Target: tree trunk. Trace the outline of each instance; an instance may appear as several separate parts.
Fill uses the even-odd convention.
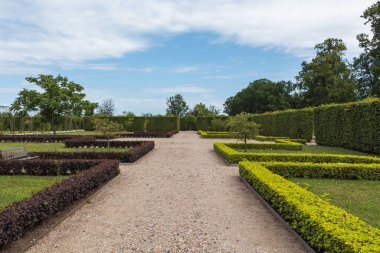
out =
[[[244,136],[245,148],[245,152],[247,152],[247,135],[245,132]]]

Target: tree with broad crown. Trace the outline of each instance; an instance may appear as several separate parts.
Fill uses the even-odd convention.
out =
[[[347,48],[341,39],[329,38],[322,43],[315,45],[316,55],[309,63],[305,62],[302,63],[302,69],[297,77],[297,85],[304,97],[307,106],[317,106],[329,103],[338,103],[354,101],[357,97],[356,92],[357,83],[350,66],[344,58],[344,52]]]
[[[183,96],[181,94],[177,94],[168,98],[166,104],[167,104],[167,108],[166,110],[167,114],[171,114],[177,116],[184,116],[189,110],[189,108],[187,104],[184,100]]]
[[[40,92],[36,90],[23,89],[15,100],[11,106],[10,110],[20,116],[26,116],[30,112],[37,112],[42,118],[46,122],[50,123],[55,134],[57,125],[62,121],[65,116],[80,116],[84,115],[88,116],[93,115],[95,108],[99,105],[96,103],[92,103],[84,99],[86,95],[82,92],[84,89],[81,85],[68,80],[68,78],[60,76],[54,77],[51,75],[43,75],[41,74],[37,77],[27,77],[26,80],[30,83],[38,86],[44,91]]]
[[[259,125],[252,121],[251,120],[251,115],[247,113],[244,112],[229,118],[228,126],[229,130],[230,131],[239,139],[244,141],[245,153],[247,150],[247,139],[251,139],[256,137],[258,133],[259,127]]]
[[[290,109],[290,102],[292,98],[289,93],[289,88],[294,85],[290,82],[281,81],[279,82],[274,82],[267,79],[260,79],[252,82],[245,88],[240,91],[235,95],[227,99],[224,104],[224,112],[232,116],[238,114],[242,112],[255,113],[262,113],[270,111]]]
[[[358,79],[359,83],[359,97],[364,98],[369,96],[373,96],[380,97],[380,1],[378,1],[374,4],[366,9],[361,17],[367,20],[366,21],[365,24],[370,24],[372,34],[373,32],[372,38],[366,34],[360,34],[356,37],[359,41],[359,46],[365,50],[359,57],[354,59],[354,65]]]

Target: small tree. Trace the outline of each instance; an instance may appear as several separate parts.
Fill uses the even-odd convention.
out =
[[[120,124],[116,122],[113,122],[107,119],[95,118],[94,117],[93,122],[95,126],[95,130],[99,132],[104,136],[107,138],[107,147],[110,148],[110,138],[116,135],[116,132],[121,131],[123,128],[124,127]]]
[[[216,118],[211,121],[211,126],[213,131],[221,132],[226,131],[228,126],[228,122],[219,118]]]
[[[167,105],[167,110],[166,108],[167,115],[171,114],[177,116],[183,116],[188,112],[189,108],[182,95],[181,94],[177,94],[173,96],[168,98],[166,103]]]
[[[244,140],[244,145],[245,153],[247,150],[247,139],[251,139],[255,137],[258,133],[259,125],[254,122],[250,120],[250,114],[244,113],[244,112],[232,117],[230,117],[228,124],[230,131],[232,131],[238,139],[243,140]]]
[[[189,126],[189,130],[191,131],[192,129],[192,125],[195,125],[196,123],[196,116],[189,114],[185,116],[184,121],[187,126]]]
[[[115,111],[115,107],[114,103],[112,99],[107,99],[102,102],[98,109],[98,113],[104,115],[113,116]]]

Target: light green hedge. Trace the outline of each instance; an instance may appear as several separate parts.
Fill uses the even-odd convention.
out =
[[[353,103],[329,105],[319,107],[315,109],[315,132],[317,143],[321,145],[349,148],[350,149],[373,153],[380,154],[380,99],[370,99],[370,100]]]
[[[256,114],[252,116],[252,120],[260,125],[260,134],[268,136],[285,136],[289,138],[297,138],[302,139],[311,140],[313,135],[313,108],[308,108],[300,110],[291,110],[271,112],[266,113],[262,114]]]
[[[234,138],[234,137],[233,133],[229,132],[220,132],[206,131],[198,130],[198,134],[202,136],[204,138]]]
[[[310,163],[288,162],[265,162],[260,164],[264,165],[268,169],[275,173],[287,178],[293,177],[298,178],[319,178],[342,179],[354,180],[358,179],[375,180],[380,180],[380,164],[350,164],[328,163]]]
[[[308,244],[318,252],[380,252],[380,230],[372,227],[353,215],[340,208],[335,206],[320,198],[318,196],[272,172],[259,163],[246,162],[242,162],[239,167],[240,175],[288,222],[290,226],[308,242]]]
[[[226,161],[231,164],[236,164],[243,160],[265,162],[275,161],[288,162],[302,162],[325,163],[380,163],[380,158],[369,156],[345,155],[319,154],[295,154],[266,153],[240,152],[230,147],[232,143],[225,143],[215,142],[214,145],[214,149],[223,156]]]
[[[243,143],[231,143],[225,144],[229,147],[233,149],[243,149],[246,147],[247,149],[251,149],[272,150],[288,150],[295,151],[302,150],[303,144],[298,143],[289,141],[284,141],[286,142],[276,143],[247,143],[247,146]]]
[[[166,117],[136,117],[116,116],[111,117],[99,117],[104,118],[118,123],[124,126],[124,130],[129,131],[144,131],[143,125],[145,120],[147,120],[147,124],[146,129],[148,131],[180,131],[180,121],[179,117],[174,117],[170,116]],[[84,117],[85,126],[85,130],[92,131],[94,130],[94,126],[92,122],[93,117]],[[128,127],[128,119],[133,118],[132,126]]]

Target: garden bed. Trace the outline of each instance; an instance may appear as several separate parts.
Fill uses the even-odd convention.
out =
[[[60,212],[76,201],[84,197],[89,193],[107,182],[119,174],[119,162],[115,160],[102,160],[92,161],[74,160],[76,161],[42,160],[39,159],[31,161],[0,161],[0,175],[47,175],[51,176],[64,175],[72,175],[72,176],[44,190],[37,192],[30,198],[11,204],[0,211],[0,249],[4,247],[21,236],[27,231],[38,225],[51,216]]]
[[[325,163],[380,163],[380,158],[375,157],[371,156],[357,155],[346,155],[324,154],[300,153],[292,153],[288,151],[287,153],[280,153],[276,151],[271,153],[270,151],[274,149],[268,149],[267,148],[268,152],[263,151],[261,152],[246,152],[240,151],[236,149],[235,143],[225,143],[215,142],[214,147],[215,151],[219,153],[229,164],[236,164],[243,160],[265,162],[275,161],[288,162],[302,162]],[[279,151],[282,149],[278,149]]]
[[[333,205],[307,190],[272,172],[274,165],[269,163],[261,163],[244,161],[240,163],[239,169],[241,177],[253,187],[281,216],[299,234],[318,252],[379,252],[380,248],[380,230],[369,225],[355,216],[340,208]],[[326,164],[322,165],[316,165],[331,177],[339,176],[338,178],[352,177],[352,171],[349,169],[342,170],[342,165],[332,164]],[[289,176],[302,172],[305,166],[310,169],[310,164],[305,165],[298,163],[299,169],[294,169],[295,164],[291,165],[284,163],[276,163],[277,171],[281,171]],[[373,170],[366,165],[362,165],[357,168],[356,173],[358,177],[362,176],[359,168],[362,166],[366,170]],[[372,165],[376,167],[377,172],[369,172],[372,173],[378,173],[380,165]],[[317,173],[310,173],[315,177],[321,176]]]

